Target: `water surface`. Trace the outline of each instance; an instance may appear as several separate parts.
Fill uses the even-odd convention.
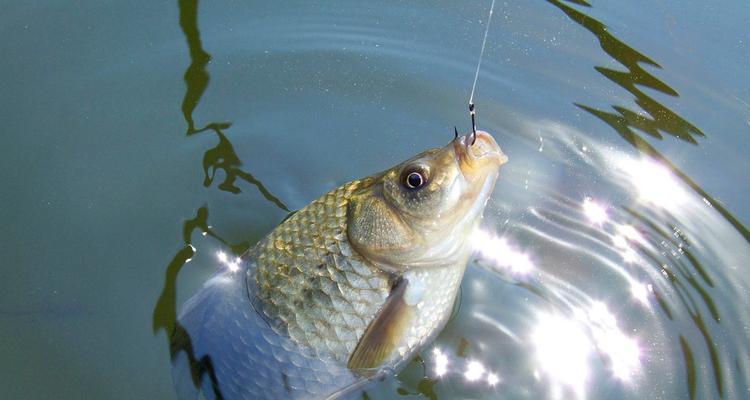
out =
[[[294,210],[346,181],[379,171],[428,147],[441,146],[451,139],[454,124],[467,131],[466,103],[490,3],[464,2],[267,2],[85,3],[74,6],[52,1],[3,5],[0,15],[2,85],[0,105],[5,141],[2,151],[3,280],[0,284],[0,345],[2,398],[173,398],[168,335],[180,305],[217,268],[216,251],[242,252]],[[457,311],[441,336],[399,375],[368,390],[366,398],[576,398],[745,398],[750,396],[749,246],[749,221],[750,84],[746,2],[619,1],[498,1],[476,92],[479,128],[492,132],[510,159],[502,172],[476,242],[479,253],[466,275]]]

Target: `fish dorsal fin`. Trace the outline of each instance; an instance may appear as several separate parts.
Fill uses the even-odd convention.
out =
[[[404,332],[408,327],[414,313],[413,308],[407,303],[405,296],[409,281],[400,276],[395,282],[389,295],[375,319],[371,321],[349,359],[347,367],[354,370],[364,370],[378,368],[387,358],[399,343]]]

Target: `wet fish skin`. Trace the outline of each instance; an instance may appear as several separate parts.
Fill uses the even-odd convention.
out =
[[[205,395],[219,394],[223,399],[323,398],[335,393],[346,395],[363,382],[384,371],[396,370],[439,333],[450,314],[469,254],[468,237],[480,218],[498,172],[497,168],[507,160],[489,134],[480,131],[473,146],[470,135],[458,138],[443,148],[429,150],[382,173],[348,183],[322,196],[284,221],[245,255],[242,272],[223,271],[209,281],[187,304],[179,320],[196,358],[209,357],[212,374],[205,374],[200,384]],[[174,377],[182,398],[195,398],[194,379],[185,379],[186,356],[178,353],[175,359]],[[417,171],[427,182],[419,190],[405,187],[405,175]]]
[[[254,309],[247,295],[247,287],[239,272],[223,271],[207,281],[199,292],[186,303],[179,324],[181,330],[175,332],[173,343],[183,350],[175,353],[172,373],[178,400],[197,399],[200,391],[205,399],[266,399],[327,398],[331,393],[356,383],[360,378],[343,365],[329,358],[315,356],[289,338],[279,334]]]

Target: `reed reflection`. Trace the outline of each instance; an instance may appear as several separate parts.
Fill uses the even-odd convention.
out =
[[[580,103],[574,103],[580,108],[590,113],[609,125],[630,144],[667,168],[694,191],[708,202],[750,242],[750,231],[726,209],[696,183],[640,136],[638,131],[656,139],[663,139],[662,132],[694,145],[698,144],[696,138],[705,136],[704,132],[638,88],[640,86],[652,89],[669,96],[677,97],[678,93],[674,89],[645,70],[641,63],[657,68],[662,67],[650,58],[629,46],[611,34],[603,23],[579,11],[560,0],[546,0],[551,4],[563,11],[569,18],[595,35],[604,51],[624,66],[628,70],[620,71],[600,66],[594,67],[598,72],[635,96],[635,103],[642,109],[636,111],[617,105],[611,106],[615,112],[602,110]],[[566,2],[586,7],[592,7],[586,0],[570,0]]]
[[[701,137],[706,136],[701,130],[643,92],[638,86],[646,87],[667,95],[677,97],[678,93],[668,85],[652,75],[642,68],[640,62],[656,68],[662,68],[659,64],[621,41],[609,32],[603,23],[557,0],[547,0],[552,4],[559,8],[571,19],[588,30],[596,36],[602,49],[625,67],[628,71],[619,71],[599,66],[594,67],[597,71],[635,96],[635,102],[641,107],[643,112],[633,111],[620,106],[611,106],[617,112],[613,113],[599,110],[580,104],[576,105],[600,117],[605,117],[618,121],[631,135],[635,135],[637,130],[645,133],[655,138],[662,139],[661,131],[690,143],[697,144],[695,137]],[[587,7],[591,6],[586,1],[580,0],[573,3]]]
[[[242,191],[235,183],[239,178],[256,187],[266,199],[284,211],[290,211],[286,205],[269,191],[262,182],[257,179],[250,173],[241,168],[242,163],[223,131],[231,127],[231,122],[211,122],[200,128],[195,127],[193,113],[208,86],[210,78],[206,68],[212,57],[203,49],[198,26],[198,0],[179,0],[179,23],[187,41],[191,62],[184,75],[184,80],[186,84],[186,91],[181,107],[187,126],[187,136],[209,131],[215,133],[219,141],[216,146],[206,151],[203,156],[204,186],[208,187],[213,183],[217,170],[224,170],[224,180],[217,186],[221,190],[237,194]]]
[[[198,4],[198,0],[178,0],[179,14],[179,24],[187,40],[191,63],[185,72],[184,79],[187,85],[187,89],[181,107],[184,117],[188,125],[186,134],[190,135],[197,132],[195,126],[192,115],[209,83],[210,78],[206,68],[212,57],[203,49],[197,22]]]
[[[613,111],[603,110],[580,103],[574,104],[609,125],[626,141],[648,157],[642,160],[624,159],[615,164],[627,182],[639,192],[639,206],[656,209],[663,218],[657,218],[629,207],[623,207],[633,220],[612,237],[612,244],[621,250],[626,264],[635,264],[639,258],[654,269],[648,273],[655,283],[642,283],[634,280],[631,284],[631,292],[639,301],[646,302],[652,293],[669,320],[675,316],[667,298],[673,297],[658,292],[667,289],[674,293],[703,339],[710,361],[716,391],[720,397],[724,397],[724,383],[721,362],[716,343],[704,320],[699,303],[703,304],[715,322],[720,323],[719,313],[710,294],[713,283],[703,267],[683,240],[676,224],[661,219],[681,220],[691,208],[685,204],[694,199],[684,189],[688,186],[701,199],[720,213],[749,242],[750,233],[745,226],[690,178],[653,147],[641,134],[661,141],[665,134],[694,145],[698,144],[697,139],[705,136],[704,132],[673,111],[642,91],[641,86],[672,97],[679,96],[674,89],[645,70],[641,64],[661,69],[658,63],[619,40],[599,21],[572,7],[569,3],[591,8],[589,3],[583,0],[569,1],[547,0],[565,13],[569,18],[595,35],[601,47],[606,53],[625,67],[624,71],[598,66],[594,67],[598,72],[633,95],[640,110],[633,110],[617,105],[612,105]],[[697,381],[694,358],[689,339],[684,335],[678,335],[684,358],[690,397],[695,399]],[[665,287],[656,284],[663,276],[670,285]],[[638,236],[634,234],[636,223],[639,227]]]
[[[190,366],[193,383],[196,387],[200,386],[202,380],[206,377],[211,380],[217,400],[222,398],[215,376],[212,362],[209,356],[196,358],[188,332],[177,322],[176,289],[177,276],[184,266],[189,263],[196,253],[196,249],[192,244],[192,234],[196,229],[205,235],[210,235],[223,243],[227,243],[215,234],[209,227],[207,222],[208,214],[208,209],[204,206],[198,209],[194,218],[186,221],[183,225],[183,235],[184,245],[171,260],[166,269],[164,287],[154,309],[152,320],[153,333],[156,334],[163,330],[167,336],[169,342],[170,356],[173,360],[178,357],[183,356],[187,358]],[[242,248],[248,246],[241,245],[238,250]]]
[[[290,212],[287,206],[250,173],[241,168],[242,163],[224,132],[232,126],[230,122],[211,122],[200,128],[196,128],[193,114],[211,79],[206,69],[211,59],[210,54],[203,49],[198,26],[198,0],[178,0],[179,16],[179,24],[186,38],[191,61],[184,75],[186,90],[181,107],[187,127],[187,136],[212,131],[218,138],[217,145],[205,151],[202,160],[204,175],[203,185],[207,187],[211,186],[219,170],[223,171],[224,179],[217,187],[223,191],[238,194],[242,190],[235,184],[238,179],[256,187],[266,200],[284,211]],[[192,383],[196,388],[208,382],[216,399],[223,399],[209,354],[198,359],[194,353],[190,334],[177,322],[176,288],[177,278],[180,272],[192,259],[198,250],[193,245],[192,235],[197,231],[203,236],[209,236],[221,243],[231,254],[220,252],[221,265],[231,268],[234,264],[229,260],[237,260],[252,244],[248,241],[232,244],[220,236],[208,223],[208,207],[202,206],[197,209],[194,217],[183,223],[183,246],[172,259],[166,269],[164,286],[154,309],[152,325],[154,335],[163,330],[168,338],[171,358],[174,363],[179,358],[185,358],[190,368]]]

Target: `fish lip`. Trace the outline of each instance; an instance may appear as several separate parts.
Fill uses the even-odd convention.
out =
[[[465,175],[474,173],[478,169],[482,169],[486,166],[493,168],[497,168],[508,161],[508,157],[504,154],[492,136],[492,135],[484,131],[476,131],[476,137],[470,132],[463,136],[457,137],[453,142],[454,150],[463,174]]]

